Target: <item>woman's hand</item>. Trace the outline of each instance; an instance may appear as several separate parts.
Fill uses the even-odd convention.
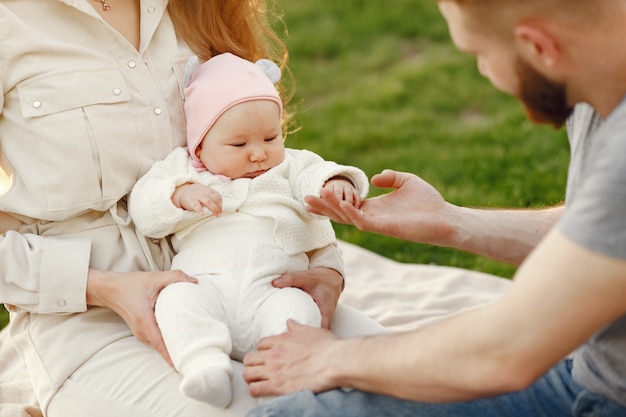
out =
[[[311,296],[318,306],[322,316],[322,321],[321,326],[329,330],[343,286],[344,281],[342,275],[334,269],[320,267],[304,271],[287,273],[276,279],[273,282],[274,287],[281,288],[292,287],[299,288]]]
[[[332,376],[333,366],[329,365],[333,359],[333,351],[337,343],[342,343],[339,339],[327,330],[301,325],[289,319],[288,324],[289,331],[280,335],[264,338],[259,341],[257,351],[250,352],[243,359],[244,366],[243,377],[249,385],[249,392],[254,397],[273,395],[280,395],[302,390],[312,390],[316,392],[320,392],[337,387]]]
[[[91,306],[108,307],[122,317],[138,340],[153,347],[171,364],[171,360],[163,342],[160,330],[157,325],[154,313],[154,306],[159,293],[167,285],[177,282],[190,282],[197,283],[197,280],[178,270],[160,272],[139,272],[121,273],[106,271],[89,270],[87,287],[87,304]]]
[[[361,230],[378,233],[416,242],[444,245],[449,241],[452,230],[452,222],[456,217],[453,210],[455,206],[447,203],[436,189],[415,175],[391,170],[386,170],[372,177],[371,184],[380,188],[393,188],[393,192],[364,200],[359,209],[350,204],[340,201],[331,193],[322,190],[320,198],[311,196],[305,198],[308,205],[307,210],[316,214],[326,215],[337,223],[353,224]]]

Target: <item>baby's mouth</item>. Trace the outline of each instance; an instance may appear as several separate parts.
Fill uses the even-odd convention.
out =
[[[261,170],[252,172],[246,174],[245,177],[250,178],[254,178],[259,176],[267,172],[267,170]]]

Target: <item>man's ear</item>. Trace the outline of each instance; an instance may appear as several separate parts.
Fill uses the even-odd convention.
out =
[[[515,36],[519,46],[520,54],[535,65],[543,67],[547,69],[553,69],[559,61],[561,53],[558,42],[554,36],[542,26],[533,22],[534,23],[521,23],[516,26],[515,31]]]

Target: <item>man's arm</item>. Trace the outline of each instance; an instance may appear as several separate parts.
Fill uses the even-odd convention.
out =
[[[626,313],[626,261],[605,257],[574,244],[558,231],[554,229],[529,257],[517,273],[511,290],[498,302],[456,315],[420,330],[398,334],[356,339],[340,340],[329,334],[304,326],[291,326],[291,332],[259,341],[259,351],[246,355],[244,376],[249,381],[252,395],[278,394],[305,389],[319,392],[337,387],[348,387],[420,401],[447,401],[468,400],[518,390],[527,386],[599,330]]]
[[[321,194],[323,198],[307,197],[308,210],[315,213],[326,215],[336,222],[353,224],[361,230],[384,234],[411,241],[455,248],[475,253],[514,264],[519,265],[557,221],[564,211],[564,207],[532,210],[484,210],[459,207],[445,201],[438,191],[420,178],[412,174],[386,170],[372,178],[372,184],[377,187],[394,189],[389,193],[365,200],[358,209],[347,203],[343,203],[330,193],[323,190]]]
[[[515,265],[520,265],[529,254],[540,242],[557,222],[564,212],[565,206],[559,206],[543,209],[485,209],[456,207],[456,211],[459,221],[454,223],[452,232],[446,246],[478,254]]]

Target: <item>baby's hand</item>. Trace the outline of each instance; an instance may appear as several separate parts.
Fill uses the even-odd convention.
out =
[[[211,211],[216,216],[220,216],[222,209],[222,199],[219,193],[209,186],[197,183],[186,183],[177,187],[172,195],[172,200],[173,204],[180,208],[190,211],[194,211],[201,215],[205,213],[205,208]]]
[[[335,196],[339,200],[348,202],[357,208],[361,205],[361,198],[357,190],[353,184],[347,179],[339,177],[334,177],[327,181],[322,188],[331,191]]]

